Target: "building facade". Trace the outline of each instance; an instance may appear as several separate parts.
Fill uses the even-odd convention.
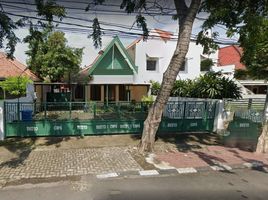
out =
[[[162,82],[163,74],[167,68],[176,47],[176,41],[171,33],[157,29],[151,32],[149,37],[145,42],[142,37],[137,39],[131,44],[125,48],[118,37],[115,37],[105,49],[99,52],[98,56],[92,64],[79,73],[84,77],[88,77],[88,83],[85,87],[84,97],[86,101],[141,101],[141,97],[148,95],[151,82],[152,81]],[[177,79],[194,79],[203,73],[200,64],[202,59],[206,58],[206,56],[202,54],[203,49],[201,45],[198,45],[194,42],[190,42],[189,50],[187,54],[183,68],[179,72]],[[209,57],[214,61],[215,66],[217,62],[216,54]]]

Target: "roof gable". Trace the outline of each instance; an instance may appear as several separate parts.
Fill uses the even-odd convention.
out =
[[[227,46],[219,49],[218,60],[219,58],[219,66],[232,65],[232,64],[235,65],[235,69],[245,69],[245,65],[240,62],[241,56],[243,52],[242,48],[239,47],[235,45],[230,45],[232,46]]]
[[[23,64],[17,60],[16,59],[12,60],[7,58],[6,54],[2,52],[0,52],[0,78],[3,79],[13,76],[18,76],[23,75],[29,77],[31,80],[36,81],[40,81],[40,79]]]
[[[111,41],[111,42],[104,50],[102,54],[96,61],[89,70],[89,74],[92,75],[132,75],[136,73],[137,73],[137,68],[123,45],[117,36]]]

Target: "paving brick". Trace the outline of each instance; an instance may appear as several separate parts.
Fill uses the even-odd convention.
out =
[[[53,150],[33,151],[29,154],[27,158],[22,158],[17,161],[24,164],[17,166],[12,166],[4,163],[0,163],[0,179],[13,178],[35,178],[40,177],[44,178],[55,177],[61,177],[77,175],[110,173],[113,172],[142,170],[138,163],[134,160],[128,151],[126,147],[106,147],[102,148],[96,148],[74,149],[63,149]]]

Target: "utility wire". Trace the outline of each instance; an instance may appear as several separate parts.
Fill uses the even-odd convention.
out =
[[[136,33],[119,30],[110,29],[104,28],[101,29],[107,33],[107,31],[109,31],[118,34],[123,34],[137,36],[141,36],[144,34],[140,33]],[[92,27],[79,24],[76,24],[72,23],[53,20],[53,22],[60,24],[68,25],[73,26],[81,27],[83,28],[92,29]],[[8,12],[4,12],[7,14],[12,16],[23,17],[27,17],[33,19],[46,21],[46,20],[41,18],[30,16],[21,15]],[[225,39],[220,39],[220,38],[215,42],[218,42],[218,44],[235,44],[235,42],[230,40],[228,41]],[[92,20],[80,19],[82,18],[66,16],[65,18],[90,22],[92,22]],[[117,24],[113,23],[112,26],[123,28],[128,28],[129,30],[129,26]],[[102,24],[107,26],[111,25],[111,23],[102,22]],[[29,11],[36,12],[35,10],[29,9],[28,8],[25,10]],[[19,7],[20,9],[24,9],[26,8]],[[138,29],[136,29],[134,30],[140,31],[142,31]],[[174,38],[174,37],[170,39],[177,39],[176,37]],[[158,36],[153,36],[156,37]],[[14,5],[13,7],[15,7]],[[19,6],[15,6],[17,7]],[[196,37],[195,35],[194,37]]]

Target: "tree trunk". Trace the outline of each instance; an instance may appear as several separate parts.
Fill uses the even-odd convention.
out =
[[[155,136],[161,121],[163,110],[168,100],[175,81],[181,67],[184,62],[189,46],[192,29],[193,23],[199,8],[201,0],[192,0],[191,5],[187,7],[184,0],[174,0],[175,6],[176,7],[179,25],[179,32],[178,39],[175,51],[172,57],[168,67],[164,74],[160,90],[155,101],[149,110],[148,115],[144,123],[144,126],[142,136],[139,147],[139,151],[142,153],[145,152],[149,152],[153,151],[154,144],[155,140]]]
[[[258,141],[256,149],[256,153],[267,153],[268,151],[268,122],[266,122],[263,126],[262,132],[259,138],[258,137]]]
[[[268,85],[267,87],[267,91],[265,104],[264,108],[263,117],[264,118],[263,121],[263,125],[262,132],[259,138],[258,139],[257,147],[256,148],[256,153],[267,153],[268,151],[268,120],[266,116],[268,113]]]

